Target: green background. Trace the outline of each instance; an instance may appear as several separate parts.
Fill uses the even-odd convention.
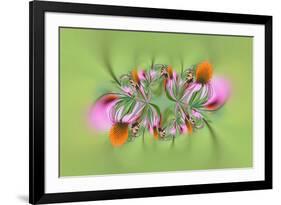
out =
[[[120,31],[69,28],[60,28],[60,172],[60,176],[73,176],[111,174],[143,172],[155,172],[189,170],[252,167],[252,51],[253,41],[252,37],[183,34],[168,33]],[[226,76],[232,84],[232,92],[229,100],[221,110],[210,114],[211,123],[217,135],[216,139],[212,137],[206,127],[196,132],[191,136],[184,135],[177,137],[173,145],[170,141],[155,141],[151,135],[146,134],[144,144],[141,137],[118,148],[112,147],[109,140],[108,133],[98,133],[88,127],[87,114],[90,107],[99,96],[115,89],[111,79],[105,68],[110,62],[117,76],[128,72],[138,66],[148,68],[154,56],[156,63],[170,64],[179,71],[182,60],[185,67],[198,63],[204,60],[208,60],[214,65],[214,75]],[[157,102],[161,109],[168,104],[165,97]]]

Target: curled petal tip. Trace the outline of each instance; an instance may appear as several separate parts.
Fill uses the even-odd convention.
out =
[[[222,107],[228,99],[230,95],[231,89],[231,87],[229,81],[223,78],[216,78],[212,80],[211,85],[213,90],[213,94],[210,99],[209,99],[205,105],[206,109],[209,110],[216,110]]]
[[[90,109],[89,114],[89,120],[90,126],[98,130],[108,130],[112,124],[112,123],[109,117],[109,113],[110,109],[114,106],[118,98],[118,96],[114,94],[107,94],[102,96],[101,96]]]

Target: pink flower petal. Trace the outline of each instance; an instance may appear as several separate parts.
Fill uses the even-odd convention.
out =
[[[182,100],[185,102],[189,102],[191,97],[193,93],[198,91],[203,87],[202,84],[197,83],[193,83],[187,88],[186,89],[183,95]]]
[[[90,109],[89,114],[89,122],[92,127],[98,130],[108,130],[112,125],[112,121],[110,120],[109,113],[110,109],[115,105],[118,100],[118,96],[110,93],[111,94],[106,94],[100,97]]]
[[[158,73],[154,70],[150,70],[149,74],[152,81],[156,78],[157,74]]]
[[[211,98],[209,99],[205,105],[206,109],[209,110],[216,110],[223,106],[224,104],[228,99],[230,95],[231,86],[230,85],[229,81],[223,78],[215,78],[210,82],[212,87],[213,91]]]
[[[167,81],[166,88],[172,98],[175,98],[175,94],[173,90],[174,87],[177,86],[175,81],[174,80],[169,78],[168,80],[167,78]]]
[[[157,111],[153,111],[152,118],[153,119],[147,119],[147,127],[150,133],[153,134],[154,132],[154,128],[158,128],[157,129],[161,127],[161,116],[160,116],[155,112]]]
[[[192,112],[192,114],[195,118],[200,119],[202,118],[202,115],[197,111],[193,109]]]
[[[153,110],[153,120],[152,124],[153,122],[153,127],[157,127],[157,128],[161,127],[162,120],[161,113],[159,116],[156,110],[154,108]]]
[[[140,103],[136,103],[135,107],[134,108],[131,113],[124,116],[122,120],[122,122],[125,122],[130,124],[136,121],[141,115],[142,111],[145,106],[144,104]]]
[[[179,126],[179,128],[180,134],[184,134],[187,133],[187,129],[185,125],[183,124]]]
[[[153,127],[149,126],[148,129],[150,134],[153,135]]]
[[[122,91],[127,94],[131,96],[133,91],[132,92],[132,88],[128,86],[124,86],[120,88],[122,89]]]
[[[173,71],[173,79],[177,80],[178,76],[177,77],[177,72],[175,71]]]
[[[140,70],[138,73],[138,76],[140,80],[145,80],[146,78],[146,72],[144,70]]]
[[[172,135],[176,135],[176,127],[173,126],[170,130],[169,133]]]

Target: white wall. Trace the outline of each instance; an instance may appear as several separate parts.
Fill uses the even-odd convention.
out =
[[[1,25],[0,36],[0,133],[1,140],[0,145],[0,204],[26,204],[28,199],[28,88],[28,47],[29,43],[28,34],[28,0],[17,0],[11,1],[1,1],[0,21]],[[280,42],[281,36],[281,8],[278,0],[255,1],[245,0],[176,0],[141,0],[137,1],[133,0],[81,0],[80,2],[103,4],[165,8],[176,9],[228,12],[260,14],[273,15],[273,26],[274,36],[273,40],[274,90],[274,120],[274,190],[210,194],[169,197],[164,197],[108,201],[79,203],[82,204],[110,204],[114,205],[145,204],[214,204],[218,205],[222,204],[233,205],[248,203],[255,204],[278,204],[276,201],[281,199],[281,193],[279,193],[281,186],[281,182],[280,177],[281,173],[280,166],[281,144],[280,127],[279,123],[281,92],[277,92],[281,89],[281,62],[280,58],[281,52],[281,46]],[[71,0],[74,2],[79,2],[79,0]]]

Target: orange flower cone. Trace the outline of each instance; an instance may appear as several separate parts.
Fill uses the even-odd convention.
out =
[[[205,84],[209,82],[212,77],[213,73],[213,68],[211,64],[207,61],[205,61],[197,65],[196,72],[196,82],[198,83]]]
[[[120,123],[115,123],[111,128],[109,134],[111,144],[115,147],[121,146],[122,145],[127,141],[129,133],[128,128],[128,123],[124,123],[118,122]]]

